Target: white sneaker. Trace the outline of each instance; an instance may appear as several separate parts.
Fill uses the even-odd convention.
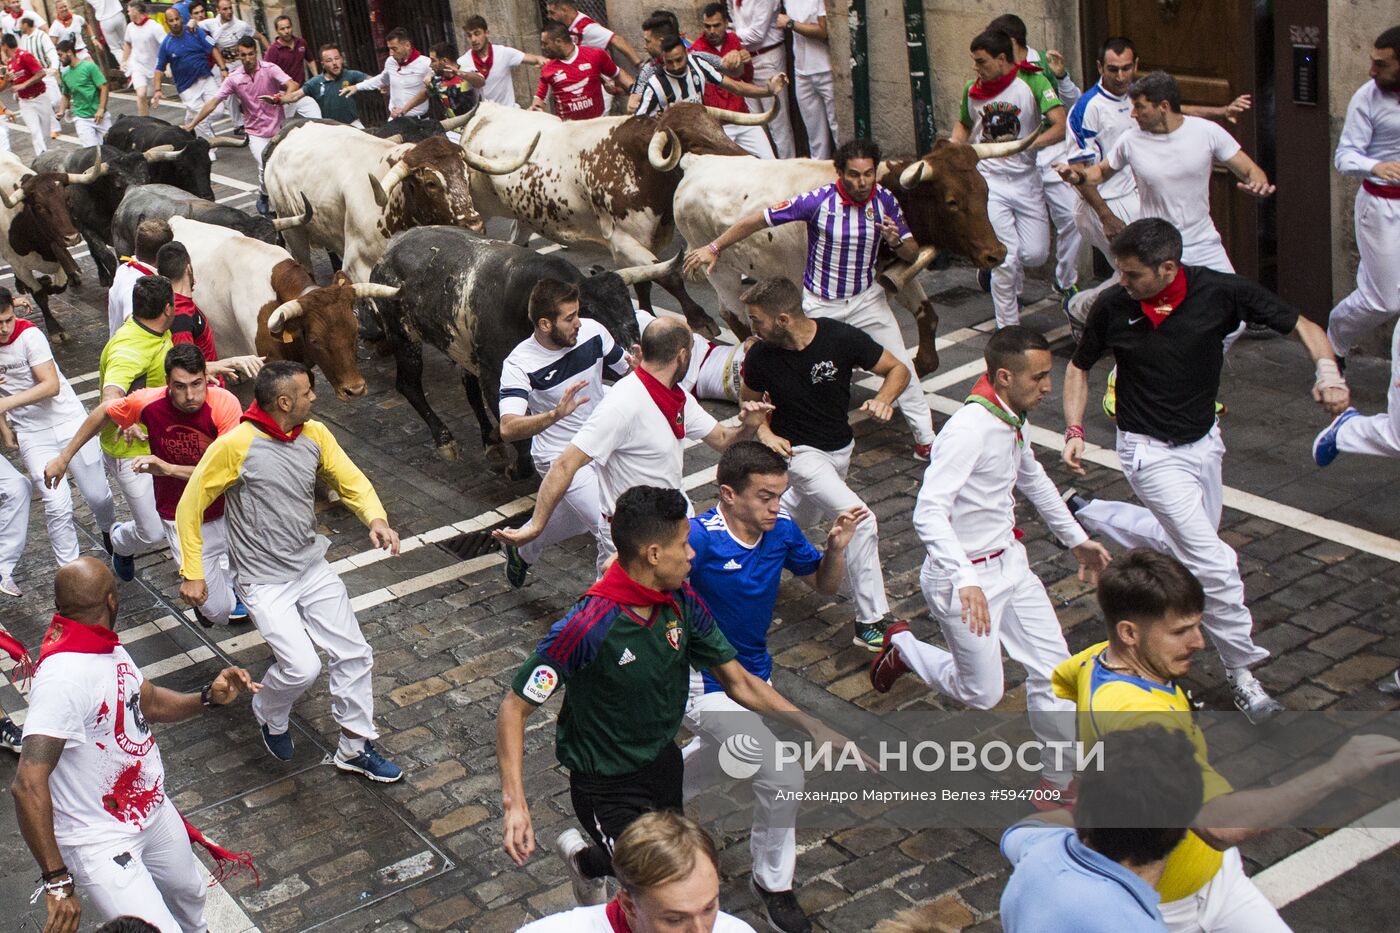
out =
[[[1232,692],[1235,704],[1239,710],[1245,714],[1251,724],[1258,725],[1271,719],[1285,709],[1281,704],[1270,696],[1259,681],[1252,676],[1232,683]]]
[[[0,594],[7,595],[13,597],[22,597],[23,593],[14,580],[12,575],[0,576]]]
[[[580,906],[594,906],[607,903],[606,879],[591,879],[583,873],[578,863],[578,855],[591,846],[578,829],[569,829],[558,836],[555,846],[556,850],[565,863],[568,870],[575,898]]]

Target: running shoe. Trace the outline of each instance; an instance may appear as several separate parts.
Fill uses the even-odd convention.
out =
[[[129,582],[133,580],[135,575],[135,563],[134,556],[120,554],[113,551],[112,558],[112,566],[117,577],[124,582]]]
[[[1073,298],[1080,293],[1078,287],[1074,285],[1072,289],[1060,292],[1061,298],[1060,306],[1069,327],[1072,339],[1076,345],[1081,341],[1085,324],[1076,318],[1071,311],[1071,303]]]
[[[1357,417],[1359,413],[1355,408],[1349,407],[1335,418],[1328,427],[1321,432],[1316,438],[1313,445],[1313,456],[1316,464],[1320,467],[1328,466],[1336,459],[1340,451],[1337,445],[1337,438],[1341,426],[1353,418]]]
[[[931,443],[929,444],[914,444],[914,458],[919,461],[928,463],[931,459]]]
[[[1283,705],[1270,696],[1260,682],[1252,676],[1230,685],[1236,707],[1245,714],[1251,724],[1258,725],[1271,719],[1284,710]]]
[[[12,597],[22,597],[23,593],[15,581],[12,575],[7,574],[0,577],[0,593]]]
[[[750,885],[753,892],[758,898],[770,928],[777,933],[810,933],[814,927],[798,903],[793,890],[774,892],[768,891],[759,885],[756,879],[750,876]]]
[[[1102,405],[1104,413],[1111,419],[1116,419],[1116,385],[1117,367],[1115,366],[1111,371],[1108,377],[1105,394],[1103,397]]]
[[[511,586],[518,589],[525,585],[528,573],[531,565],[522,558],[519,550],[515,545],[506,544],[502,547],[505,555],[505,570],[507,579]]]
[[[874,622],[864,623],[857,621],[853,622],[854,632],[852,642],[856,645],[873,652],[878,652],[883,648],[887,624],[883,618]]]
[[[278,734],[273,734],[265,723],[261,728],[261,733],[264,744],[270,754],[282,761],[288,762],[294,758],[294,743],[289,731]]]
[[[228,619],[228,624],[240,624],[248,621],[249,615],[247,608],[240,599],[236,599],[235,606],[231,612]]]
[[[22,730],[7,716],[0,719],[0,746],[16,754],[20,754],[22,742]]]
[[[381,755],[370,742],[366,740],[363,751],[350,758],[343,757],[338,748],[332,759],[337,769],[362,775],[372,781],[383,783],[393,783],[399,781],[403,775],[402,769]]]
[[[889,625],[884,634],[883,644],[878,655],[872,663],[869,673],[870,680],[874,690],[879,693],[887,693],[899,677],[910,670],[892,639],[896,634],[910,630],[908,622],[897,621]]]
[[[578,829],[571,828],[558,835],[555,845],[556,850],[567,867],[575,899],[579,906],[595,906],[607,902],[605,878],[593,879],[584,874],[578,862],[579,855],[589,848],[589,843]]]

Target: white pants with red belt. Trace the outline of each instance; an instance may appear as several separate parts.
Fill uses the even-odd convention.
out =
[[[207,601],[198,609],[204,617],[215,624],[227,624],[236,602],[229,565],[225,518],[221,517],[205,522],[201,525],[202,545],[202,560],[207,591]],[[182,553],[180,548],[178,530],[174,521],[162,519],[166,538],[177,569],[182,563]]]
[[[208,930],[204,914],[207,883],[194,854],[184,824],[174,805],[167,799],[142,832],[106,843],[59,847],[65,864],[103,922],[122,916],[136,916],[157,927],[161,933],[204,933]]]
[[[760,53],[753,53],[751,60],[753,71],[752,83],[765,88],[770,78],[786,71],[786,56],[784,47],[780,46]],[[795,144],[789,116],[785,106],[767,127],[779,158],[792,158],[795,154]],[[765,113],[778,104],[774,98],[747,98],[747,104],[752,113]]]
[[[1203,887],[1189,897],[1160,904],[1160,912],[1169,933],[1290,933],[1291,929],[1261,891],[1245,874],[1239,850],[1232,847],[1224,852],[1221,868]]]
[[[1058,619],[1042,582],[1030,569],[1025,548],[1015,539],[974,564],[989,611],[991,632],[981,636],[972,634],[962,617],[962,605],[954,581],[926,559],[920,577],[921,590],[934,618],[939,622],[948,650],[920,641],[912,632],[900,632],[893,637],[901,658],[918,677],[940,692],[978,710],[991,709],[1001,701],[1005,690],[1002,650],[1026,669],[1026,703],[1032,727],[1042,742],[1073,742],[1075,703],[1056,698],[1050,686],[1054,668],[1070,656]],[[1074,762],[1066,756],[1057,768],[1054,755],[1043,756],[1042,774],[1059,788],[1069,785]]]
[[[854,507],[868,507],[845,483],[854,443],[836,451],[826,451],[807,446],[794,446],[789,464],[789,487],[782,497],[781,504],[788,509],[799,526],[807,527],[819,521],[829,521],[841,512]],[[846,580],[843,589],[855,604],[857,622],[870,623],[884,618],[889,612],[879,552],[878,528],[874,510],[869,508],[869,516],[856,527],[846,553]]]
[[[80,551],[70,486],[66,479],[55,489],[48,488],[43,479],[45,465],[62,452],[81,426],[81,420],[75,420],[53,428],[16,432],[22,458],[28,471],[43,499],[47,530],[56,563],[61,566],[78,559]],[[97,440],[93,439],[83,446],[69,464],[69,471],[92,512],[101,531],[111,531],[115,521],[114,501],[103,466],[103,455]]]
[[[804,289],[803,296],[803,310],[809,317],[835,319],[860,329],[887,350],[909,370],[910,378],[908,385],[895,402],[909,425],[917,445],[932,444],[934,433],[931,414],[923,388],[918,378],[911,355],[905,343],[898,321],[889,305],[884,287],[874,282],[866,289],[857,295],[844,299],[824,299]]]
[[[1177,557],[1192,573],[1205,589],[1204,626],[1227,668],[1235,670],[1248,668],[1266,659],[1270,653],[1252,642],[1252,612],[1245,606],[1245,593],[1236,552],[1218,536],[1223,504],[1221,468],[1225,448],[1217,425],[1204,437],[1190,444],[1173,445],[1147,435],[1118,431],[1117,450],[1127,482],[1144,506],[1098,498],[1079,510],[1075,516],[1088,532],[1105,536],[1124,548],[1148,547]]]
[[[1332,310],[1328,323],[1328,336],[1337,355],[1346,357],[1364,334],[1400,314],[1400,199],[1389,199],[1373,195],[1363,189],[1356,195],[1354,229],[1360,258],[1356,288]]]
[[[589,462],[579,469],[539,537],[521,546],[519,550],[521,558],[529,564],[534,564],[548,546],[585,533],[592,535],[598,545],[596,562],[598,574],[602,575],[602,565],[612,552],[610,534],[605,533],[606,525],[601,514],[597,473],[595,464]],[[536,461],[536,468],[541,476],[547,476],[550,464]]]
[[[378,737],[373,721],[372,651],[362,633],[343,583],[323,558],[294,580],[281,583],[252,584],[235,579],[238,591],[257,629],[274,652],[274,663],[261,678],[262,688],[251,700],[255,719],[275,734],[286,733],[293,704],[318,677],[322,666],[316,649],[324,651],[328,658],[331,714],[344,731],[372,740]]]

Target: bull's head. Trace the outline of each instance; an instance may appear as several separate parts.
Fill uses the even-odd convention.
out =
[[[880,183],[895,193],[916,240],[921,244],[966,257],[983,269],[994,268],[1005,259],[1006,249],[996,236],[987,213],[988,187],[975,165],[982,158],[1000,158],[1023,151],[1035,140],[1033,136],[1013,142],[960,145],[942,138],[923,158],[911,162],[895,161],[882,163]]]
[[[110,158],[104,159],[109,168],[107,179],[116,203],[119,203],[127,190],[150,183],[149,165],[144,157],[144,153],[127,153],[111,148]],[[100,155],[106,156],[107,152]]]
[[[652,131],[648,137],[646,157],[653,168],[665,172],[673,170],[679,163],[683,154],[690,153],[705,155],[746,155],[745,151],[730,139],[723,130],[723,124],[760,125],[770,122],[778,112],[776,106],[766,114],[741,114],[693,103],[680,103],[667,108],[656,118],[634,118],[653,120]]]
[[[25,174],[11,192],[0,191],[0,201],[7,209],[20,211],[10,222],[10,234],[12,241],[17,239],[29,247],[25,252],[34,251],[50,261],[56,262],[71,276],[79,276],[79,268],[67,249],[79,245],[81,238],[72,221],[63,187],[69,184],[92,184],[105,174],[109,167],[99,160],[84,173],[45,172]]]
[[[609,332],[619,347],[629,348],[641,341],[630,287],[638,283],[653,281],[678,268],[677,260],[609,271],[599,267],[590,268],[588,276],[579,283],[581,314],[600,322]]]
[[[394,189],[401,190],[403,216],[400,222],[391,226],[396,229],[412,226],[435,224],[463,226],[482,233],[485,223],[472,205],[467,168],[499,176],[516,171],[527,162],[539,140],[538,132],[521,154],[512,158],[492,159],[455,144],[444,137],[430,137],[410,147],[381,179],[371,175],[370,179],[377,205],[387,207]]]
[[[311,288],[299,297],[272,308],[267,316],[267,328],[274,340],[291,345],[306,365],[319,367],[333,386],[339,399],[347,400],[365,395],[368,388],[357,364],[356,343],[359,325],[353,309],[356,299],[394,297],[398,290],[386,286],[367,283],[354,283],[342,272],[336,272],[329,286]]]
[[[247,137],[225,136],[215,136],[207,140],[189,132],[188,140],[180,144],[160,144],[144,150],[143,157],[151,168],[153,180],[161,180],[208,200],[214,200],[211,178],[210,150],[215,148],[248,146]]]

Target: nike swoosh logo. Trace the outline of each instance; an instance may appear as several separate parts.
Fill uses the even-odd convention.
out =
[[[1136,318],[1130,318],[1128,322],[1130,326],[1134,325],[1139,322],[1145,319],[1145,316],[1141,316]]]

